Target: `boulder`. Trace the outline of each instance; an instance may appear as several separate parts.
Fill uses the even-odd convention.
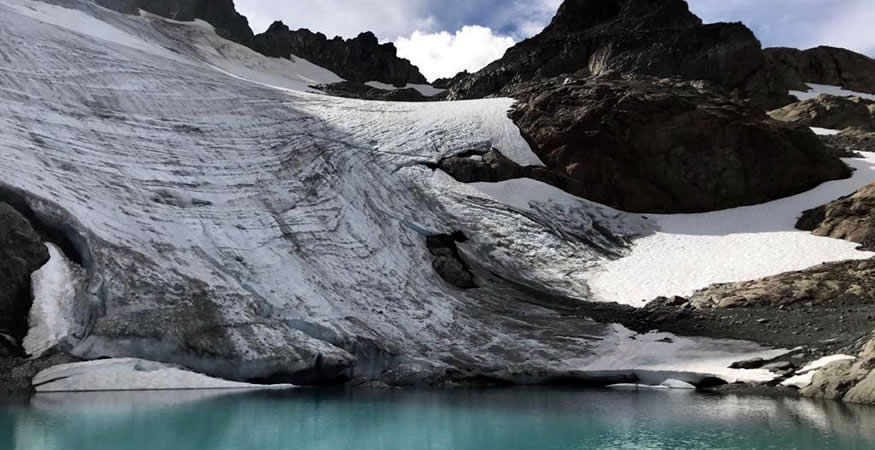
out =
[[[875,60],[866,56],[846,49],[824,46],[803,50],[788,48],[768,48],[764,50],[769,76],[773,78],[779,83],[788,86],[792,89],[805,91],[809,88],[805,83],[811,83],[840,86],[853,91],[869,93],[875,93]]]
[[[704,25],[699,18],[689,11],[687,3],[681,0],[565,0],[550,25],[541,33],[510,48],[503,57],[454,85],[449,98],[477,98],[496,94],[513,96],[516,83],[568,74],[596,76],[614,72],[662,77],[674,76],[692,80],[707,80],[728,91],[736,91],[745,97],[752,97],[759,103],[770,105],[788,103],[787,88],[768,76],[760,43],[749,29],[740,23],[721,23]]]
[[[833,363],[818,371],[814,376],[810,385],[801,390],[802,396],[827,399],[842,399],[849,402],[868,404],[875,404],[875,362],[875,339],[871,339],[863,348],[858,358],[852,361],[841,361]]]
[[[875,250],[875,184],[871,184],[862,188],[852,195],[842,198],[830,203],[811,210],[805,211],[795,226],[801,230],[810,231],[816,235],[848,240],[861,244],[861,250]]]
[[[7,334],[20,342],[27,332],[28,326],[27,318],[32,302],[30,288],[31,274],[47,262],[49,258],[49,254],[40,237],[27,220],[8,204],[0,202],[0,332]]]
[[[760,203],[808,190],[825,181],[849,177],[851,172],[844,163],[830,153],[810,130],[775,121],[754,107],[720,95],[703,83],[644,78],[631,80],[612,77],[595,78],[557,78],[519,85],[516,94],[519,101],[511,113],[511,117],[549,170],[577,182],[560,187],[575,195],[630,212],[674,213],[707,211]]]
[[[869,132],[875,131],[875,101],[868,100],[858,97],[842,97],[827,95],[821,95],[816,98],[798,102],[770,112],[768,113],[772,118],[783,121],[811,127],[817,127],[842,130],[846,128],[855,128]]]
[[[398,57],[396,47],[391,43],[380,44],[376,36],[370,32],[361,33],[355,38],[345,40],[339,37],[328,39],[323,33],[314,33],[307,29],[291,30],[284,23],[277,21],[272,24],[268,30],[254,37],[253,49],[267,56],[288,58],[295,56],[300,57],[329,70],[349,81],[362,83],[370,81],[377,81],[403,87],[409,84],[427,84],[427,80],[410,61]]]

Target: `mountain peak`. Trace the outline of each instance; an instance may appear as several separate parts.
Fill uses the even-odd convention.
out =
[[[622,24],[624,30],[675,28],[688,28],[702,25],[702,21],[690,11],[687,2],[683,0],[564,0],[551,23],[545,31],[581,31],[607,24]]]

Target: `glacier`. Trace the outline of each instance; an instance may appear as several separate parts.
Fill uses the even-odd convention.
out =
[[[693,383],[716,373],[733,380],[769,380],[766,371],[728,371],[731,361],[784,353],[748,342],[636,334],[618,325],[590,320],[581,300],[595,300],[589,274],[633,252],[630,241],[657,233],[659,222],[563,195],[525,181],[496,186],[462,184],[434,167],[444,157],[496,149],[520,165],[542,165],[506,114],[512,99],[419,103],[392,103],[336,98],[314,93],[311,85],[339,81],[339,77],[302,59],[270,59],[219,37],[206,22],[178,22],[143,13],[139,16],[121,15],[84,0],[0,0],[0,196],[24,201],[43,222],[65,233],[85,274],[75,294],[76,311],[61,346],[80,358],[138,358],[177,365],[234,381],[319,383],[362,376],[399,385],[490,379],[524,384],[572,379],[584,382],[624,382],[631,376],[653,385],[671,378]],[[476,274],[477,289],[463,290],[450,285],[433,270],[426,236],[463,233],[458,251]]]

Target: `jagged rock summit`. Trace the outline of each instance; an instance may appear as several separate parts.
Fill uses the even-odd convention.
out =
[[[117,11],[129,14],[136,14],[139,9],[168,18],[181,21],[190,21],[196,19],[202,19],[215,27],[217,34],[230,40],[245,45],[250,45],[254,36],[247,18],[237,12],[233,0],[95,0],[100,5]]]
[[[761,104],[778,105],[789,103],[786,87],[767,79],[764,58],[760,43],[751,31],[741,23],[720,23],[703,25],[701,20],[690,11],[684,0],[566,0],[560,7],[552,22],[543,32],[512,47],[501,59],[454,85],[449,98],[475,98],[493,95],[514,95],[514,85],[521,82],[567,74],[582,76],[597,76],[613,72],[661,77],[676,77],[693,80],[705,80]]]
[[[380,44],[376,36],[370,32],[365,32],[352,39],[345,40],[340,37],[329,39],[323,33],[315,33],[307,29],[291,30],[283,22],[277,21],[272,24],[267,31],[255,37],[253,49],[267,56],[288,58],[293,55],[304,58],[313,63],[328,69],[349,81],[358,82],[378,81],[400,87],[410,84],[428,84],[427,80],[409,60],[398,58],[396,47],[391,43]]]

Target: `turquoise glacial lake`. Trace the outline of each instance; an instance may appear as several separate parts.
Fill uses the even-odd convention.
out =
[[[197,391],[59,394],[39,395],[23,401],[0,403],[0,450],[243,450],[247,449],[334,450],[435,450],[720,449],[875,449],[875,408],[807,400],[742,396],[710,396],[689,392],[584,390],[511,388],[487,390],[430,391],[362,391],[302,390],[263,392],[213,392]]]

